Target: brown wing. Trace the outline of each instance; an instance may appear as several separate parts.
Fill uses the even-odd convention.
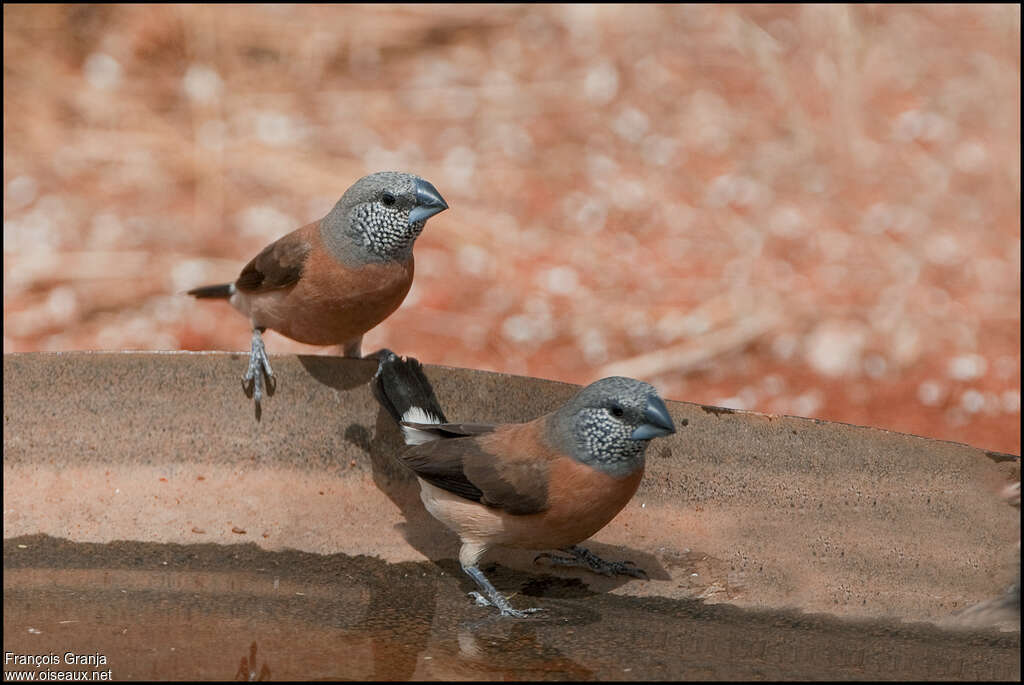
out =
[[[297,282],[301,276],[312,247],[309,241],[307,226],[285,236],[267,246],[245,266],[235,283],[237,290],[253,293],[287,287]]]
[[[505,430],[476,436],[445,438],[413,446],[398,457],[420,477],[435,485],[465,498],[518,515],[535,514],[548,508],[548,461],[529,448],[521,439],[533,436],[520,436],[516,430]]]

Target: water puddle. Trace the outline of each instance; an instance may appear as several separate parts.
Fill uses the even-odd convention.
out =
[[[843,620],[830,616],[750,611],[719,604],[595,593],[582,581],[485,565],[489,576],[506,594],[518,589],[512,605],[543,607],[544,611],[526,620],[500,619],[489,609],[474,606],[465,593],[472,588],[454,561],[390,564],[372,557],[264,551],[254,545],[182,545],[130,542],[86,545],[39,535],[4,540],[4,652],[35,658],[39,665],[6,661],[4,671],[109,671],[113,679],[197,680],[364,679],[568,679],[572,680],[757,679],[959,679],[1020,680],[1020,634],[989,629],[952,631],[925,624]]]

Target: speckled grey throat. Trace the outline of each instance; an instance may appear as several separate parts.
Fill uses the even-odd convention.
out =
[[[644,453],[651,438],[672,433],[675,429],[663,402],[651,385],[638,380],[622,377],[610,377],[598,381],[581,390],[571,401],[552,415],[548,426],[549,438],[555,446],[564,450],[578,460],[615,477],[625,477],[644,465]]]
[[[447,204],[433,185],[418,176],[400,172],[378,172],[361,178],[349,188],[321,224],[321,234],[332,255],[344,264],[354,266],[383,261],[403,261],[409,257],[415,241],[423,229],[428,218],[448,208]]]

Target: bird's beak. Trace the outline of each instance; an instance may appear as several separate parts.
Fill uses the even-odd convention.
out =
[[[645,421],[634,430],[630,437],[635,440],[646,440],[675,433],[675,428],[665,403],[656,395],[651,395],[648,399],[643,416]]]
[[[447,209],[448,205],[434,186],[430,183],[422,179],[416,179],[416,204],[410,211],[408,221],[412,223],[424,221],[430,217]]]

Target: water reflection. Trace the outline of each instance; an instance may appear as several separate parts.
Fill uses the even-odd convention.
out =
[[[583,582],[499,567],[490,569],[501,583],[519,578],[522,593],[542,598],[543,612],[526,620],[507,620],[471,604],[455,561],[391,564],[370,557],[325,556],[294,551],[266,552],[253,545],[172,545],[130,542],[82,545],[39,535],[4,541],[4,649],[25,654],[63,653],[104,654],[115,679],[388,679],[592,679],[909,678],[1020,679],[1020,632],[1001,633],[991,629],[955,632],[928,625],[847,621],[803,614],[754,612],[696,601],[630,597],[590,591]]]

